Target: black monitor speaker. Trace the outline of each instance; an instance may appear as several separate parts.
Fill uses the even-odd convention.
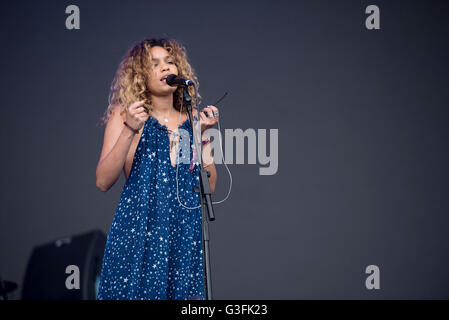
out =
[[[35,247],[32,252],[27,268],[24,280],[22,292],[22,299],[27,300],[96,300],[99,279],[106,240],[105,234],[98,230],[97,230],[56,240],[46,244]]]

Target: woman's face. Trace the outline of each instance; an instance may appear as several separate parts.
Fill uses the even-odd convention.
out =
[[[178,75],[178,70],[174,59],[165,48],[159,46],[155,46],[150,49],[153,61],[153,67],[150,71],[149,88],[151,94],[158,96],[163,96],[171,94],[177,90],[176,86],[173,87],[168,85],[162,78],[170,74]]]

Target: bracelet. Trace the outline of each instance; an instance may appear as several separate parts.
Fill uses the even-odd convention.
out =
[[[207,145],[205,144],[210,143],[210,138],[208,138],[202,141],[202,145]]]
[[[136,134],[140,133],[139,132],[139,130],[132,128],[125,120],[123,123]]]

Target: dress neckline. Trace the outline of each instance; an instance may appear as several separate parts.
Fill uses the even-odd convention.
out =
[[[166,125],[160,123],[159,120],[154,117],[150,115],[147,120],[144,126],[151,125],[162,131],[166,131],[168,134],[166,135],[169,141],[171,144],[171,140],[170,136],[173,131],[169,129],[168,129]],[[189,118],[188,116],[185,121],[179,126],[177,128],[178,130],[182,128],[186,128],[188,131],[189,129],[187,128],[192,128],[190,123]],[[171,149],[170,147],[169,157],[170,167],[175,168],[176,166],[176,162],[177,160],[175,158],[175,165],[173,165],[171,157]],[[193,117],[195,122],[196,118],[194,117]]]

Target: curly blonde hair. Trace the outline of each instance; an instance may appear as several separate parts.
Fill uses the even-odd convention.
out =
[[[151,47],[158,46],[165,48],[173,58],[178,70],[178,76],[192,80],[195,84],[196,90],[198,91],[199,83],[194,71],[188,61],[185,47],[175,39],[161,38],[147,38],[137,43],[132,47],[127,52],[120,63],[111,85],[108,101],[109,105],[105,113],[101,119],[101,124],[105,125],[108,121],[112,113],[112,109],[117,106],[121,107],[120,115],[126,112],[125,108],[134,102],[142,100],[146,100],[143,106],[149,115],[153,110],[153,107],[148,86],[150,74],[148,71],[152,69],[152,57],[150,51]],[[180,112],[183,98],[183,88],[179,86],[173,94],[173,107]],[[199,105],[202,97],[198,92],[196,98],[194,87],[187,88],[192,99],[192,106]]]

